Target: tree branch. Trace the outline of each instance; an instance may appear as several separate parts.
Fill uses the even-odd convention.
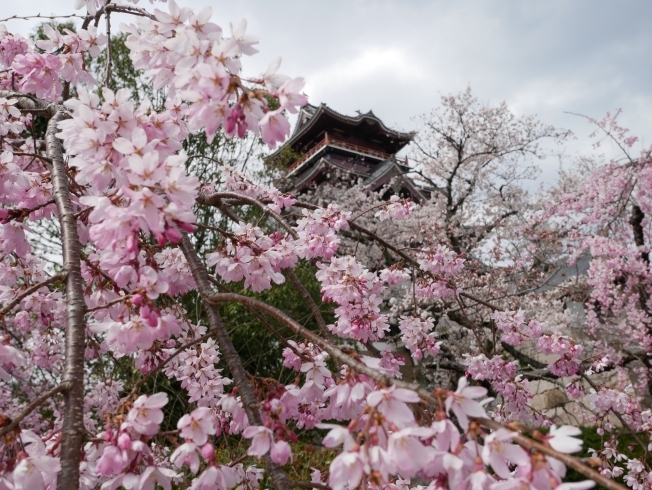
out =
[[[118,298],[108,302],[102,305],[99,305],[95,307],[89,308],[86,311],[86,313],[90,313],[99,310],[108,308],[116,304],[118,304],[127,300],[131,298],[131,294],[126,296],[122,296]]]
[[[501,341],[501,345],[505,351],[509,353],[513,357],[518,360],[522,362],[531,366],[536,369],[545,369],[547,366],[547,364],[536,360],[519,351],[512,346],[506,343]]]
[[[202,194],[197,197],[197,202],[201,204],[210,205],[221,208],[224,199],[235,199],[244,203],[253,205],[261,209],[266,214],[272,216],[294,239],[298,238],[296,231],[289,226],[282,217],[263,203],[255,199],[233,192],[219,192],[207,196]],[[243,221],[240,218],[239,221]]]
[[[41,100],[23,93],[14,91],[0,90],[0,97],[14,99],[18,99],[18,102],[14,105],[19,109],[28,112],[34,112],[48,119],[54,117],[58,112],[62,112],[67,109],[63,106],[54,102]]]
[[[28,288],[6,305],[0,309],[0,318],[4,315],[9,312],[25,298],[30,295],[37,291],[41,288],[59,280],[64,280],[66,277],[66,273],[64,272],[51,277],[39,283]]]
[[[65,385],[61,384],[56,387],[48,391],[29,403],[21,413],[11,420],[9,424],[1,428],[0,429],[0,440],[5,435],[9,433],[13,430],[18,427],[20,422],[30,414],[33,410],[53,396],[65,390]]]
[[[263,425],[262,418],[258,409],[258,402],[249,383],[246,372],[218,311],[210,301],[214,293],[211,287],[207,270],[200,260],[189,238],[186,234],[180,243],[180,247],[185,256],[198,288],[208,319],[210,327],[215,333],[220,350],[230,371],[242,400],[243,406],[251,425]],[[290,482],[282,467],[272,461],[270,455],[266,454],[263,459],[267,471],[276,490],[287,490],[290,486]]]
[[[61,230],[62,251],[64,268],[67,272],[66,285],[66,308],[65,353],[63,384],[66,388],[64,395],[64,407],[61,451],[60,455],[61,469],[57,482],[57,490],[67,490],[79,487],[79,468],[81,456],[81,448],[85,437],[84,412],[85,310],[83,279],[81,272],[81,245],[78,234],[77,223],[71,198],[68,178],[64,161],[62,143],[56,136],[58,122],[68,117],[64,111],[57,111],[48,123],[46,134],[47,153],[52,162],[50,169],[54,196],[58,211]]]
[[[416,384],[390,378],[356,360],[295,321],[276,308],[253,298],[232,293],[214,293],[206,298],[207,304],[218,304],[222,302],[236,302],[257,308],[284,323],[298,334],[302,336],[325,351],[334,359],[346,364],[352,369],[369,377],[381,385],[388,386],[392,385],[414,391],[420,396],[422,400],[432,404],[439,405],[439,400],[433,394]],[[543,454],[559,460],[580,473],[610,490],[627,490],[623,486],[603,476],[583,463],[578,458],[565,454],[559,453],[550,447],[519,434],[514,437],[514,441],[526,449],[535,450]],[[505,427],[497,422],[487,419],[474,419],[477,423],[494,431]]]
[[[293,270],[288,268],[284,271],[286,276],[287,276],[297,289],[304,300],[308,305],[316,321],[323,336],[327,339],[331,338],[331,333],[328,329],[325,321],[318,307],[309,292],[296,275]]]

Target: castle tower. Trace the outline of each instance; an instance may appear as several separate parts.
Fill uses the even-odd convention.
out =
[[[362,178],[365,186],[371,191],[376,191],[393,179],[395,192],[418,202],[424,200],[425,196],[405,174],[409,170],[407,159],[401,160],[395,155],[412,140],[414,133],[403,133],[387,128],[380,119],[370,111],[353,117],[340,114],[324,104],[318,106],[308,105],[302,108],[292,134],[282,147],[268,157],[267,161],[283,161],[290,192],[299,194],[311,186],[318,185],[325,180],[334,167],[353,177]],[[281,157],[290,154],[289,160]]]

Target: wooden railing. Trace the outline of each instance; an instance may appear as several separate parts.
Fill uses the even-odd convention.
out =
[[[340,140],[329,137],[327,133],[322,141],[318,143],[301,158],[292,164],[288,169],[288,174],[290,174],[317,153],[327,146],[336,147],[357,152],[363,155],[371,156],[379,159],[384,160],[390,157],[390,153],[383,152]]]

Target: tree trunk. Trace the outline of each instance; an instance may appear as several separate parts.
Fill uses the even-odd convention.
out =
[[[58,130],[57,123],[67,117],[66,113],[59,111],[49,120],[46,135],[47,154],[52,161],[50,168],[54,197],[58,211],[61,230],[63,265],[67,274],[66,283],[66,295],[65,358],[63,380],[64,390],[64,407],[60,462],[61,468],[57,483],[58,490],[73,490],[79,488],[79,471],[82,445],[85,432],[83,420],[84,412],[84,374],[85,328],[84,316],[86,307],[83,295],[83,281],[81,273],[80,258],[81,245],[79,239],[73,205],[70,194],[69,183],[63,156],[62,143],[55,135]]]

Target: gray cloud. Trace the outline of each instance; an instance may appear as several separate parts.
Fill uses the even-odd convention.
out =
[[[482,102],[494,104],[504,100],[519,114],[537,114],[544,122],[571,129],[581,137],[574,149],[588,148],[586,135],[592,130],[584,120],[564,113],[569,110],[600,118],[608,109],[623,108],[623,123],[642,136],[652,132],[652,94],[650,90],[652,47],[652,3],[645,0],[622,0],[618,2],[603,0],[549,0],[545,2],[486,0],[430,1],[402,0],[245,0],[237,2],[218,2],[214,0],[179,0],[180,4],[199,8],[209,4],[214,8],[214,20],[228,30],[228,22],[248,18],[250,32],[261,37],[261,54],[245,61],[249,74],[261,73],[275,56],[283,55],[283,72],[307,79],[307,92],[313,103],[325,102],[343,113],[372,109],[389,124],[405,129],[414,128],[411,118],[437,105],[440,95],[463,90],[469,83]],[[26,0],[18,2],[3,0],[3,16],[71,11],[73,0]],[[9,26],[27,34],[35,23],[13,21]]]

